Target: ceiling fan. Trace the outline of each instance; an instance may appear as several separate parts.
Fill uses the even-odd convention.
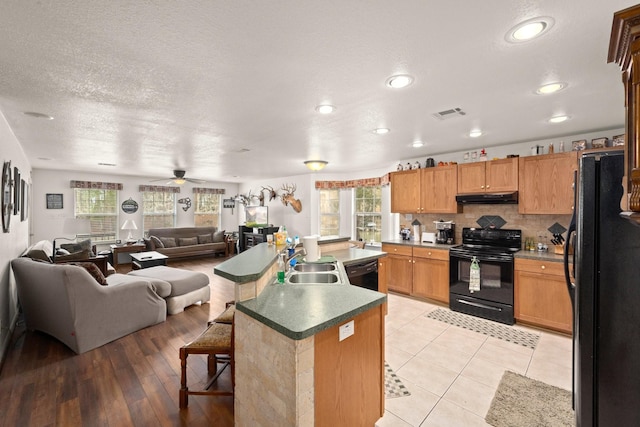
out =
[[[170,181],[166,184],[174,184],[181,185],[185,183],[185,182],[189,182],[199,184],[205,183],[205,180],[194,179],[185,177],[186,171],[182,170],[173,170],[174,176],[169,178],[164,178],[150,181],[153,182],[163,181],[168,179]]]

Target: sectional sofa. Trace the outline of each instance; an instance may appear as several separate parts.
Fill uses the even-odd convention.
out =
[[[201,256],[222,254],[225,257],[229,255],[228,248],[228,240],[224,230],[218,231],[217,227],[177,227],[173,228],[161,228],[149,229],[148,236],[145,240],[146,250],[159,252],[171,258],[186,258],[196,256]]]

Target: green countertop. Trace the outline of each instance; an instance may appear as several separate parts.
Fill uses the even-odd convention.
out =
[[[339,285],[331,284],[277,284],[274,278],[271,284],[267,285],[260,295],[256,298],[236,303],[238,310],[263,323],[291,339],[298,340],[306,338],[386,302],[386,294],[346,284]],[[214,267],[214,274],[224,277],[237,283],[246,283],[261,278],[276,259],[277,252],[274,246],[262,243]],[[323,253],[323,255],[332,255],[344,265],[373,260],[386,255],[384,252],[353,248]]]

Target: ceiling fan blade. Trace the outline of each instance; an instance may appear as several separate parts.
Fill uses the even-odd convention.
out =
[[[156,182],[165,181],[169,179],[174,179],[172,178],[160,178],[162,179],[157,179],[149,180],[149,182]]]
[[[186,181],[197,184],[202,184],[206,182],[205,180],[195,179],[188,178],[184,178]]]

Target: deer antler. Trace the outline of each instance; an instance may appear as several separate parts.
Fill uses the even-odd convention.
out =
[[[299,199],[295,199],[294,194],[297,188],[295,184],[289,186],[285,184],[282,185],[283,194],[280,196],[283,203],[286,206],[291,203],[293,210],[299,213],[302,208],[301,202]]]

